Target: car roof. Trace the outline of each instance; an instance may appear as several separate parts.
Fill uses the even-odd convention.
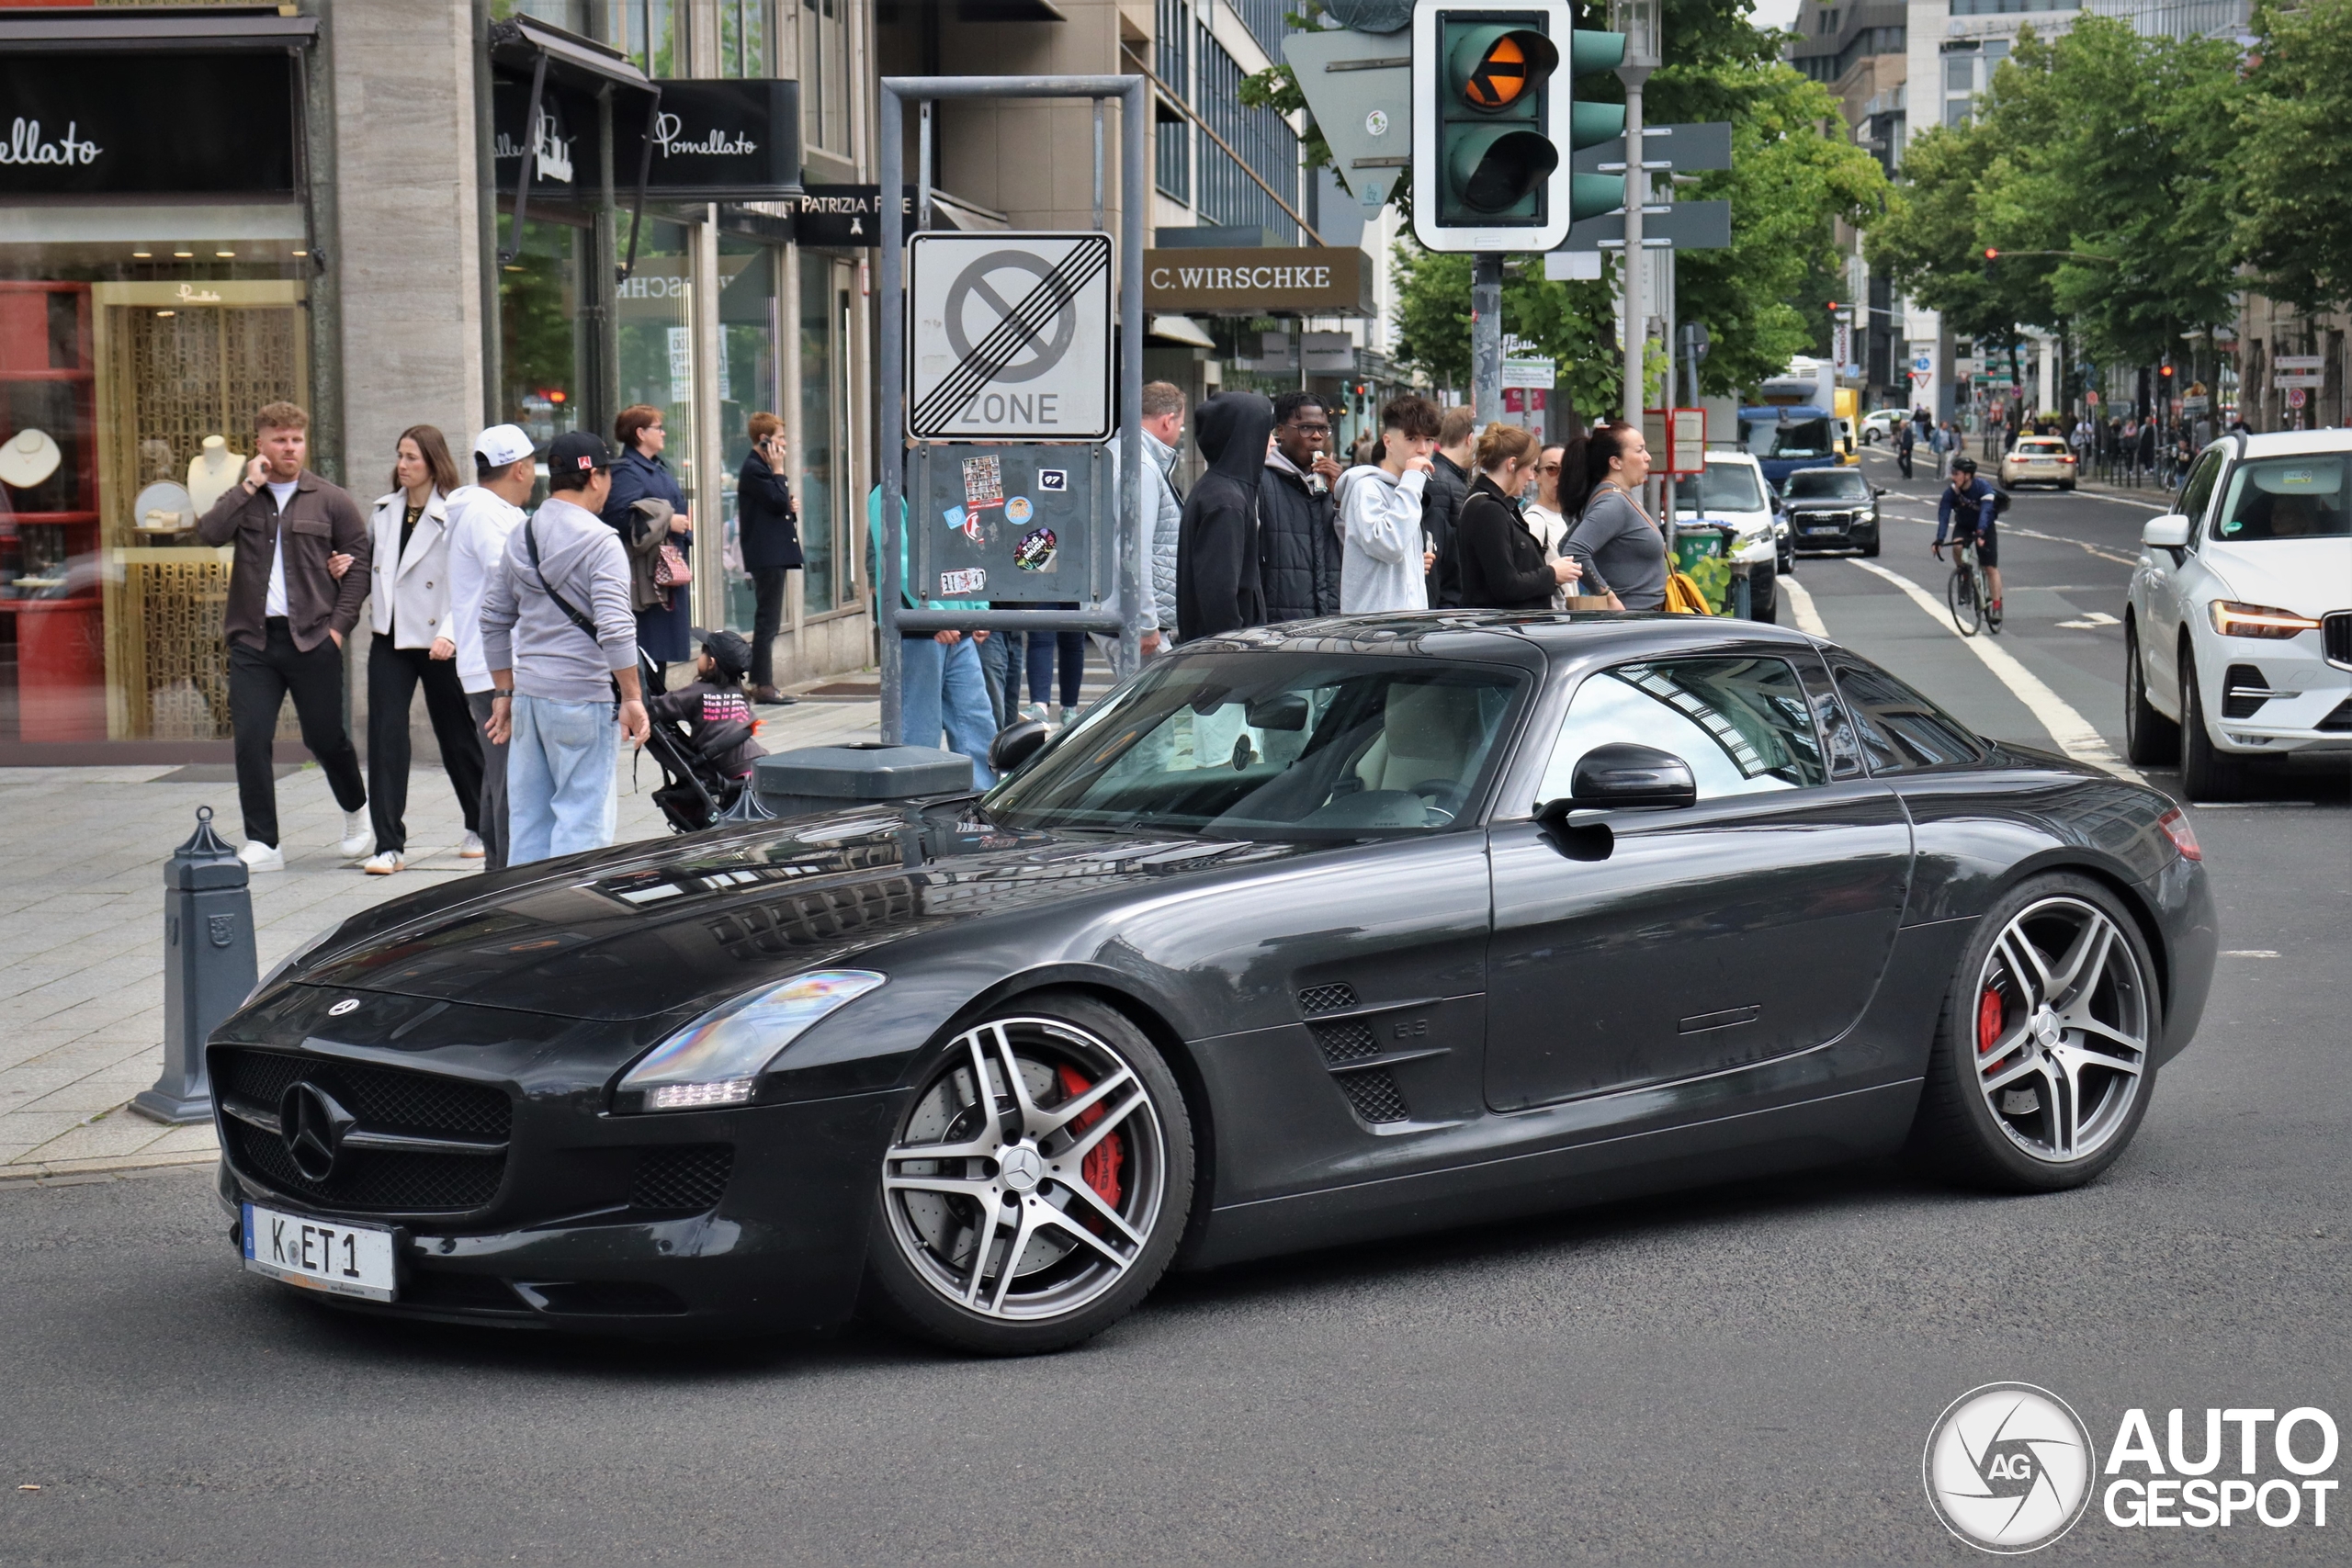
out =
[[[2252,457],[2352,451],[2352,429],[2336,428],[2310,431],[2291,431],[2255,434],[2245,437],[2245,457]],[[2211,445],[2232,447],[2236,446],[2236,437],[2222,437]]]
[[[1519,611],[1446,609],[1427,612],[1334,616],[1231,632],[1182,644],[1178,652],[1259,650],[1313,653],[1394,654],[1469,658],[1507,656],[1532,644],[1551,654],[1578,657],[1603,651],[1680,651],[1703,645],[1712,630],[1723,640],[1784,643],[1792,649],[1819,646],[1818,639],[1794,628],[1753,621],[1660,613],[1595,611]]]
[[[1741,466],[1752,468],[1761,468],[1754,455],[1742,451],[1724,449],[1709,449],[1704,452],[1704,460],[1711,464],[1720,463],[1728,466]]]

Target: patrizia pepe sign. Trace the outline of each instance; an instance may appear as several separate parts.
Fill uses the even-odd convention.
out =
[[[253,53],[89,54],[39,52],[0,56],[0,198],[149,193],[197,194],[289,192],[294,188],[294,72],[283,56]]]

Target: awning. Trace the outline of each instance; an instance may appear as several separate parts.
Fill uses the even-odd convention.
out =
[[[491,25],[487,45],[493,63],[527,75],[530,85],[524,123],[527,135],[536,135],[544,89],[550,77],[594,94],[618,87],[641,96],[645,120],[627,255],[618,272],[624,281],[632,271],[641,225],[662,91],[619,51],[526,17],[516,17]],[[514,244],[501,255],[501,262],[512,262],[521,247],[536,150],[521,156],[513,212]],[[621,107],[616,101],[612,107],[616,117]]]
[[[317,18],[243,13],[149,15],[135,11],[84,12],[77,15],[0,17],[0,50],[14,52],[40,51],[82,52],[114,50],[150,51],[167,50],[289,50],[310,46],[317,34]]]
[[[1216,346],[1213,339],[1201,325],[1182,315],[1159,315],[1151,318],[1148,326],[1148,336],[1198,347],[1213,349]]]

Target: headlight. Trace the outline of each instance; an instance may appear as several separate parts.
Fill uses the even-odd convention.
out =
[[[841,1007],[885,983],[886,976],[877,972],[844,969],[810,972],[721,1005],[664,1042],[630,1069],[618,1085],[621,1095],[641,1095],[637,1110],[665,1111],[745,1104],[752,1099],[759,1073],[808,1029]]]
[[[341,928],[339,922],[313,935],[279,961],[263,976],[240,1004],[241,1008],[247,1005],[293,968],[301,964],[330,941]]]
[[[2215,630],[2222,636],[2275,639],[2289,638],[2306,631],[2319,629],[2321,621],[2281,609],[2231,602],[2213,602],[2209,608]]]

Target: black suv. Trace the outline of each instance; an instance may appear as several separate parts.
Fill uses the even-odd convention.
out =
[[[1879,501],[1884,490],[1872,486],[1857,468],[1801,468],[1788,475],[1780,491],[1796,552],[1856,549],[1865,557],[1878,557],[1881,547]]]

